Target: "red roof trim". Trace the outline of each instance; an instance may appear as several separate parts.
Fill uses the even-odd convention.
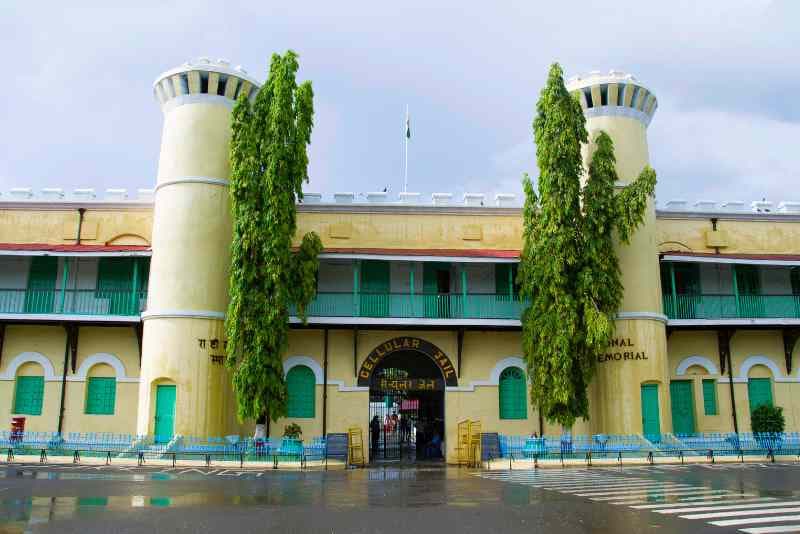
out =
[[[331,254],[356,254],[379,255],[406,256],[430,256],[453,257],[479,257],[492,258],[515,259],[519,258],[520,254],[519,250],[468,249],[411,249],[377,248],[325,248],[322,253]]]
[[[59,245],[51,244],[43,244],[39,243],[31,244],[0,243],[0,251],[28,251],[51,252],[70,252],[79,253],[84,252],[88,253],[107,252],[127,252],[150,251],[150,247],[142,245],[116,245],[64,244]]]
[[[800,261],[800,255],[795,254],[721,254],[679,251],[668,251],[660,253],[664,255],[690,257],[704,258],[726,260],[734,259],[749,260],[766,260],[789,261]]]

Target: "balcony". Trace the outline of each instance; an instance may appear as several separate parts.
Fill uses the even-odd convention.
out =
[[[147,292],[143,290],[136,291],[128,290],[66,289],[0,289],[0,314],[23,315],[23,316],[48,315],[97,316],[138,317],[144,308]]]
[[[319,292],[308,307],[307,314],[312,323],[314,318],[344,318],[462,320],[495,321],[519,321],[525,302],[506,294],[495,294],[389,293],[341,292]],[[293,309],[291,315],[297,315]]]
[[[664,313],[671,319],[684,320],[760,319],[800,319],[800,295],[786,294],[782,295],[702,294],[689,295],[685,294],[671,295],[667,294],[663,296]]]

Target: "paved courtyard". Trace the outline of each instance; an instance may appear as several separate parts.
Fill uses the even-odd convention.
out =
[[[739,532],[759,534],[800,531],[800,465],[779,463],[605,468],[578,468],[480,472],[451,468],[381,468],[345,471],[259,472],[214,468],[159,468],[17,465],[0,467],[0,532],[235,532],[417,533],[612,532]]]

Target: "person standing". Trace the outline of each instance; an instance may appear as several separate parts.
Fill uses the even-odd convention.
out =
[[[381,423],[379,418],[376,413],[370,423],[370,432],[371,444],[370,459],[373,460],[377,458],[379,444],[379,440],[381,428]]]

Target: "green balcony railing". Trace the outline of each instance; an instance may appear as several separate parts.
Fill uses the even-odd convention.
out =
[[[145,307],[147,291],[116,290],[74,289],[61,290],[57,289],[35,290],[23,289],[0,289],[0,313],[27,314],[54,314],[132,316],[138,316]]]
[[[498,294],[442,294],[319,292],[309,306],[306,314],[310,317],[427,318],[437,319],[519,319],[525,303],[514,296]],[[297,314],[292,310],[292,315]]]
[[[784,319],[789,318],[800,319],[800,295],[750,295],[742,294],[738,295],[728,294],[673,295],[667,294],[663,296],[664,313],[671,319],[756,319],[760,318],[771,319]]]

